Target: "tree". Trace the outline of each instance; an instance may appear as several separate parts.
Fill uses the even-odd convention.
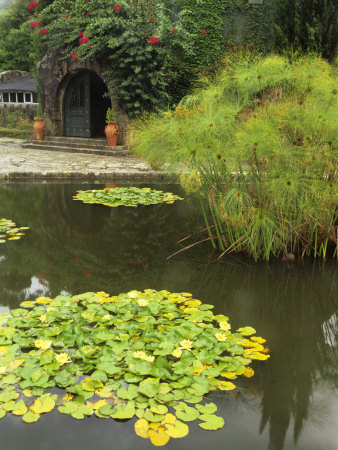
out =
[[[279,50],[292,49],[304,52],[313,51],[328,59],[336,57],[338,33],[338,15],[337,2],[334,0],[281,0],[278,13],[276,16],[275,31],[275,35],[276,45]]]

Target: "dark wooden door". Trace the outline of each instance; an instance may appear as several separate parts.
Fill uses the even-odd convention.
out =
[[[90,110],[90,79],[89,74],[87,71],[86,73],[80,74],[74,77],[71,81],[66,91],[64,105],[64,136],[91,137]]]

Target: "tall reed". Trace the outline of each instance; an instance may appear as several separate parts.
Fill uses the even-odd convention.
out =
[[[337,74],[336,67],[315,56],[311,55],[290,61],[280,56],[256,57],[244,54],[226,61],[225,67],[212,82],[206,79],[200,81],[201,87],[191,95],[184,98],[174,110],[169,110],[160,115],[143,118],[132,125],[129,134],[129,142],[136,152],[147,159],[155,167],[182,167],[198,171],[201,180],[199,191],[204,199],[203,207],[210,235],[223,253],[237,251],[246,252],[256,260],[262,258],[267,260],[273,255],[283,255],[287,258],[310,256],[325,258],[329,255],[338,258],[337,123]]]

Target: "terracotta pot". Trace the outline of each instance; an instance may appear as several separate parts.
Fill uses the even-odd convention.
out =
[[[35,121],[33,127],[35,135],[36,140],[41,141],[44,139],[45,124],[44,123],[43,119],[39,118],[35,118]]]
[[[114,147],[118,144],[117,143],[119,132],[118,126],[116,122],[111,122],[107,124],[105,128],[105,132],[109,147]]]

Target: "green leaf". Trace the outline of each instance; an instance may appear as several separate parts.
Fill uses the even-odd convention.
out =
[[[134,417],[136,411],[135,410],[135,404],[133,401],[129,401],[127,404],[123,403],[121,403],[115,406],[111,415],[112,418],[117,419],[128,419]]]
[[[160,383],[158,378],[147,378],[141,382],[138,389],[140,393],[148,397],[155,397],[155,395],[159,392],[160,388]]]
[[[203,414],[198,418],[203,421],[201,422],[203,423],[199,423],[199,426],[204,429],[209,430],[215,430],[219,429],[223,427],[225,423],[223,418],[215,415],[213,414]]]
[[[217,411],[217,407],[216,404],[212,403],[208,403],[203,405],[199,404],[196,405],[196,409],[202,414],[212,414],[216,412]]]
[[[27,423],[32,423],[38,421],[40,417],[40,415],[33,412],[34,411],[28,410],[28,412],[24,415],[22,416],[22,420]]]

